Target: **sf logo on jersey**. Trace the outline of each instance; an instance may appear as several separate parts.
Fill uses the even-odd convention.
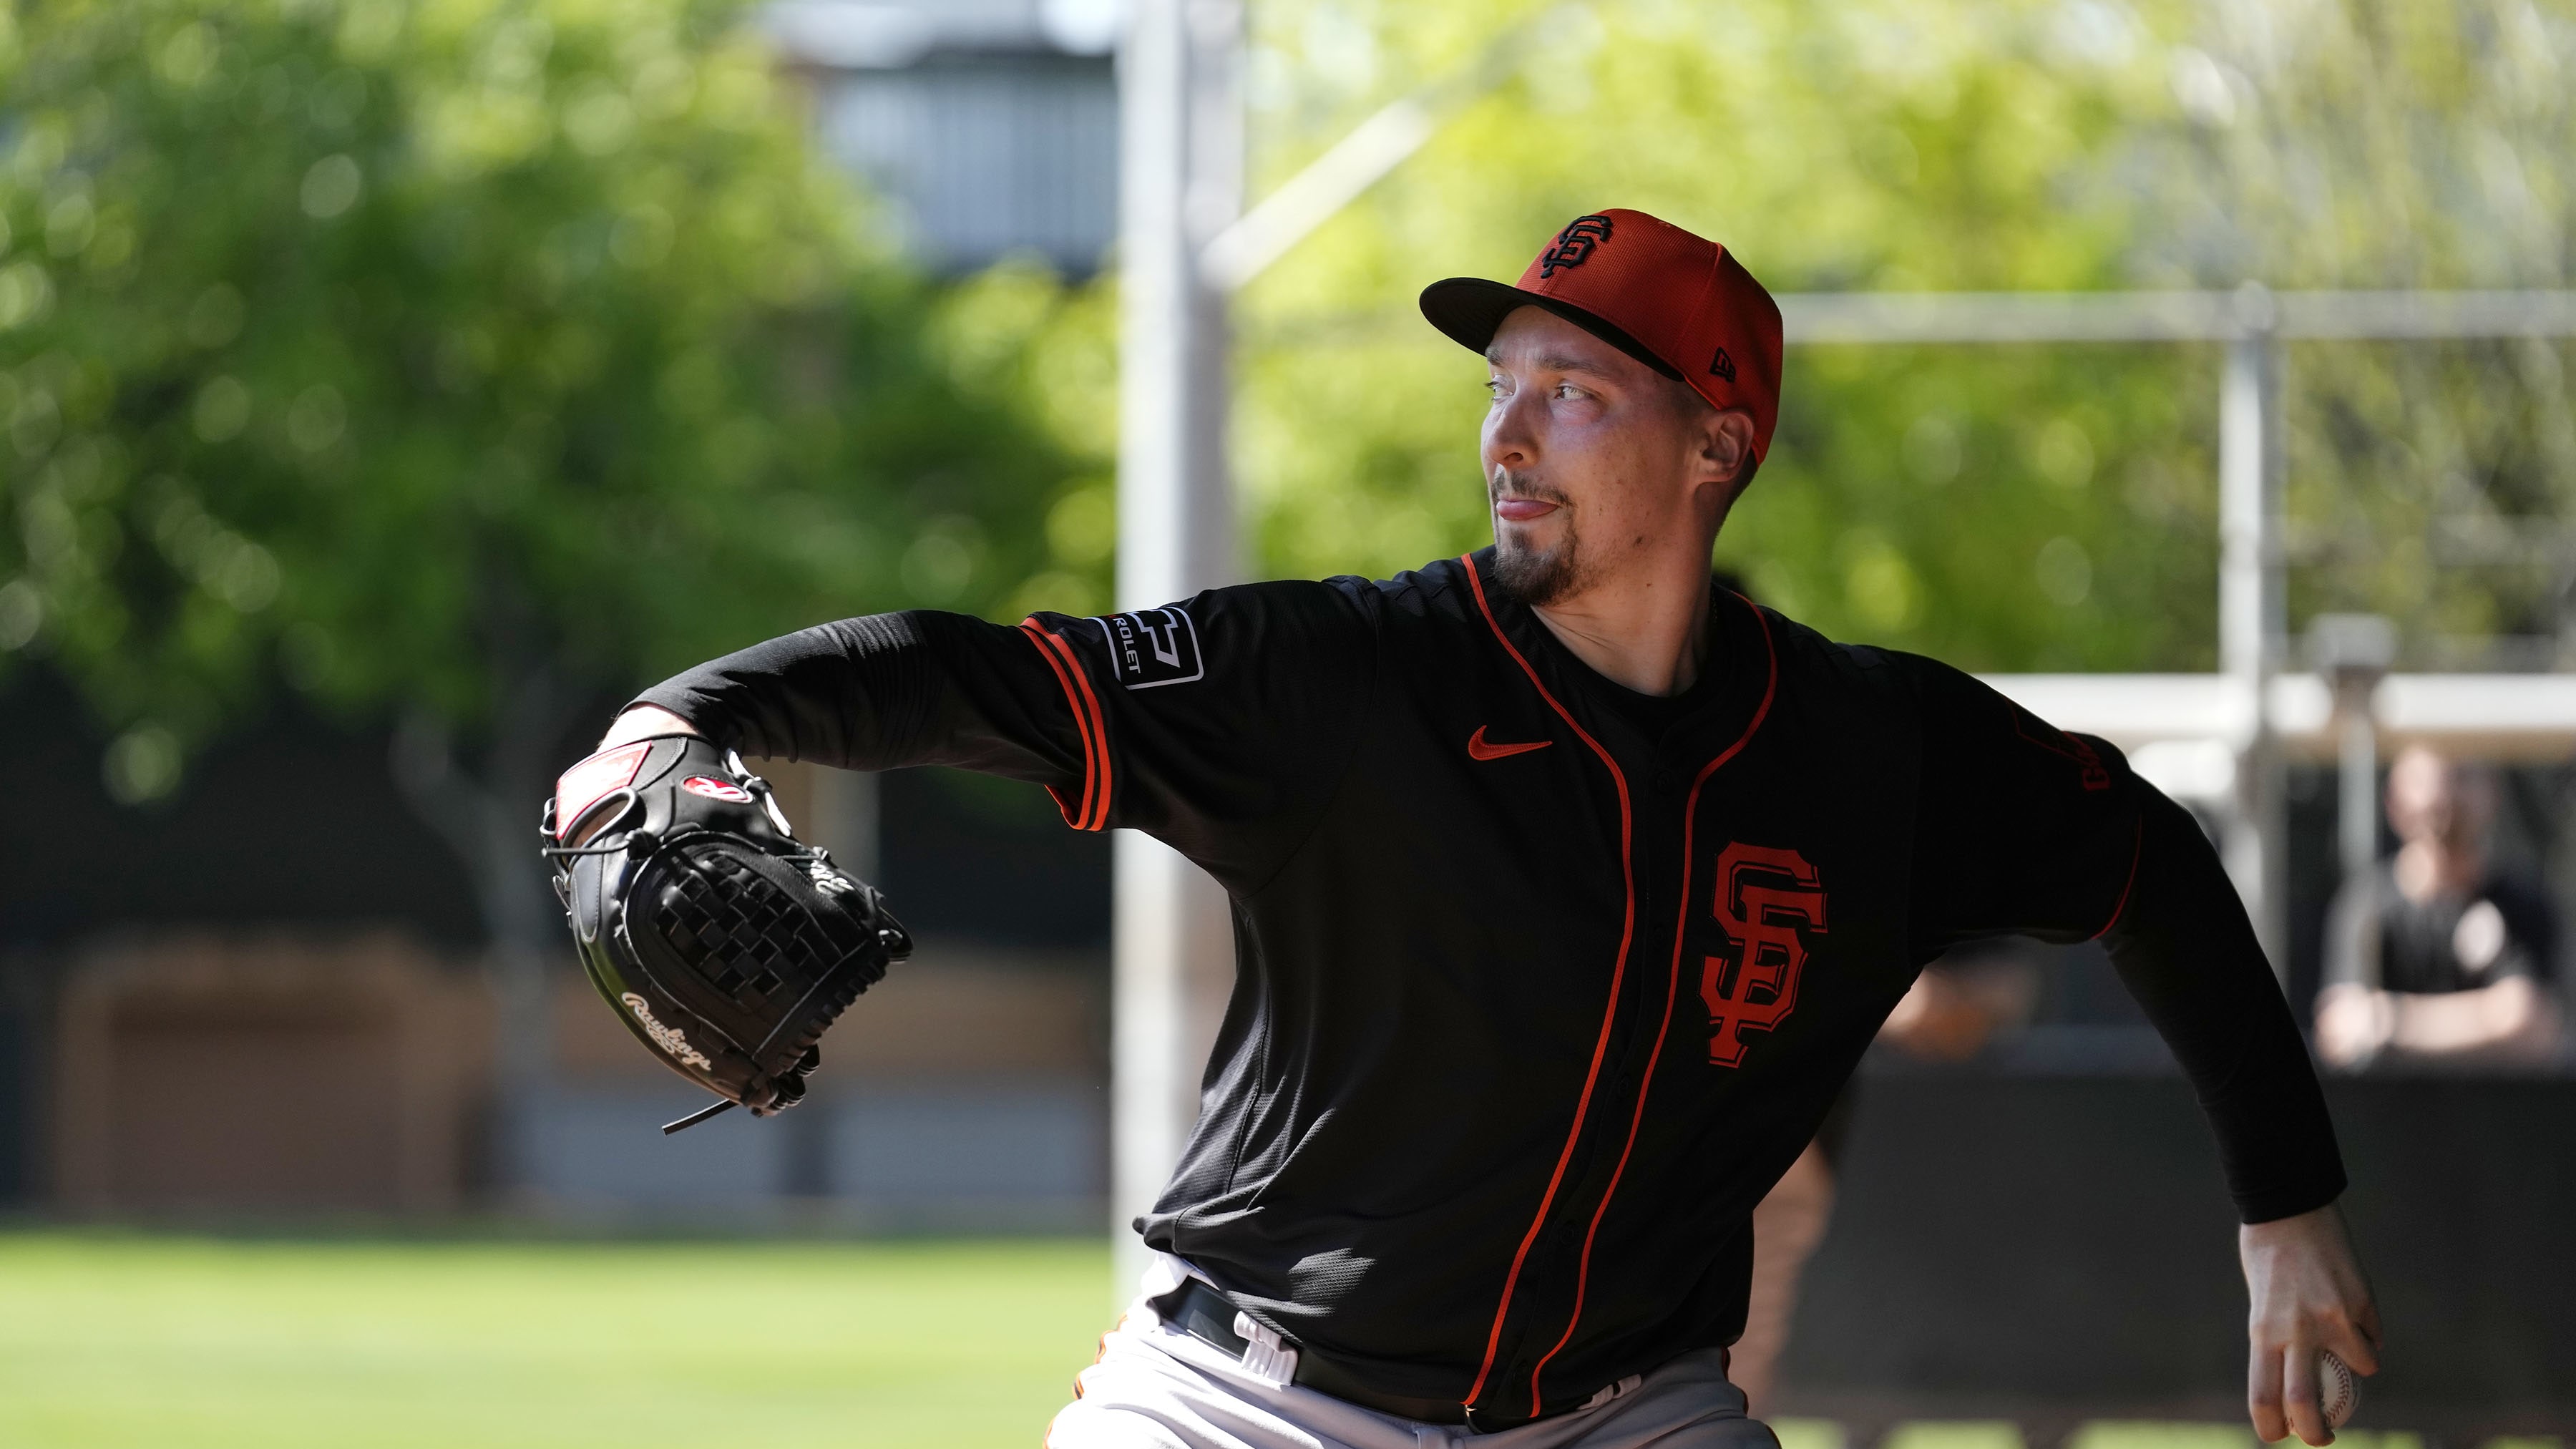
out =
[[[1730,1068],[1742,1064],[1746,1050],[1745,1031],[1772,1031],[1792,1012],[1807,953],[1803,932],[1826,932],[1826,897],[1815,868],[1795,850],[1731,842],[1718,857],[1714,878],[1713,911],[1727,939],[1726,954],[1705,957],[1700,991],[1711,1020],[1710,1061]]]

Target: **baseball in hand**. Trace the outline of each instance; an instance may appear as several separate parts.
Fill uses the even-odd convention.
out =
[[[2340,1428],[2350,1416],[2357,1402],[2357,1389],[2354,1375],[2348,1366],[2331,1350],[2320,1350],[2319,1376],[2321,1411],[2329,1428]]]

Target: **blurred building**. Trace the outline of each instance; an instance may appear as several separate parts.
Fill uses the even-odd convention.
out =
[[[481,972],[485,933],[464,868],[393,787],[382,728],[336,726],[283,702],[269,719],[216,747],[172,797],[138,809],[112,803],[98,780],[99,740],[84,709],[41,670],[19,670],[0,691],[0,736],[35,761],[21,818],[46,822],[0,836],[0,1204],[116,1216],[443,1212],[491,1205],[493,1004]],[[874,782],[791,768],[776,773],[802,824],[888,888],[922,947],[834,1033],[810,1105],[773,1123],[723,1118],[669,1139],[657,1127],[703,1100],[633,1045],[564,960],[551,1022],[554,1075],[532,1123],[539,1165],[517,1200],[583,1216],[824,1217],[860,1225],[1090,1228],[1105,1197],[1108,871],[1106,842],[1066,832],[1035,789],[920,772]],[[821,142],[886,202],[896,231],[926,264],[952,273],[1028,255],[1076,277],[1100,268],[1115,235],[1119,0],[778,0],[759,13],[784,65],[808,87]]]
[[[143,807],[114,804],[100,780],[103,737],[70,692],[40,670],[19,670],[0,691],[0,736],[21,760],[20,824],[0,834],[0,1209],[186,1221],[432,1214],[518,1207],[591,1220],[817,1221],[855,1227],[1090,1229],[1102,1219],[1106,1162],[1108,843],[1068,831],[1037,789],[915,770],[860,794],[836,771],[768,766],[807,832],[850,838],[852,806],[865,806],[883,832],[876,872],[921,942],[917,957],[869,993],[830,1037],[810,1105],[770,1122],[730,1115],[668,1139],[657,1128],[706,1100],[637,1047],[581,978],[566,940],[549,1011],[552,1072],[534,1107],[537,1168],[517,1192],[497,1196],[491,1128],[495,1003],[483,972],[486,939],[463,863],[395,789],[385,728],[328,722],[282,700],[265,720],[213,746],[171,796]]]
[[[942,269],[973,269],[1013,254],[1033,254],[1072,276],[1099,268],[1116,226],[1117,104],[1111,55],[1120,16],[1119,0],[779,0],[764,11],[764,27],[813,90],[819,135],[832,154],[866,178],[893,208],[898,229],[918,254]]]

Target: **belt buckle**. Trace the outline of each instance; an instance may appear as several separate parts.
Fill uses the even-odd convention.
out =
[[[1147,1301],[1149,1306],[1169,1325],[1236,1358],[1247,1371],[1281,1388],[1293,1384],[1301,1353],[1297,1347],[1238,1308],[1218,1289],[1193,1277],[1169,1293]]]
[[[1287,1344],[1282,1336],[1255,1321],[1249,1315],[1237,1310],[1232,1326],[1233,1331],[1246,1342],[1240,1359],[1246,1370],[1279,1386],[1285,1387],[1294,1381],[1300,1350]]]

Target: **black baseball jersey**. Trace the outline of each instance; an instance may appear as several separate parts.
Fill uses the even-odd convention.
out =
[[[1280,582],[1213,590],[1165,608],[1089,620],[1042,614],[1015,628],[932,612],[853,620],[789,636],[686,674],[643,695],[747,752],[858,767],[955,764],[1044,784],[1075,828],[1137,827],[1166,841],[1216,876],[1231,896],[1239,970],[1184,1158],[1141,1229],[1148,1243],[1190,1259],[1253,1316],[1380,1390],[1519,1416],[1567,1404],[1688,1350],[1732,1342],[1744,1323],[1753,1207],[1798,1154],[1919,966],[1966,938],[2017,931],[2066,942],[2100,935],[2201,1093],[2242,1215],[2258,1221],[2324,1205],[2344,1184],[2333,1136],[2301,1039],[2213,853],[2186,814],[2133,776],[2112,746],[2054,730],[1964,674],[1920,657],[1839,644],[1718,590],[1705,678],[1678,701],[1646,704],[1588,669],[1498,585],[1482,552],[1381,581]]]

